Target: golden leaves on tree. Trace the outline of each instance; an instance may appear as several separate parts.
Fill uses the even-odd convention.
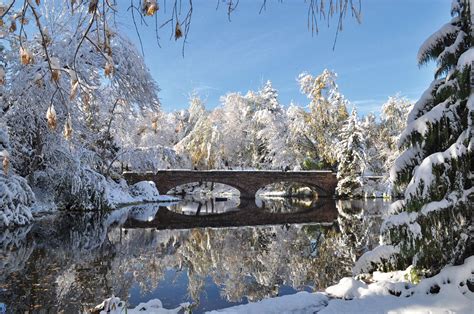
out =
[[[16,21],[14,20],[12,20],[10,25],[9,30],[11,32],[15,32],[17,28],[16,23]]]
[[[9,167],[10,164],[9,155],[8,151],[4,150],[2,152],[3,160],[2,162],[4,175],[8,175]]]
[[[6,75],[5,70],[3,66],[0,66],[0,85],[4,85],[5,83],[5,79]]]
[[[151,126],[152,130],[154,130],[156,132],[158,128],[158,117],[153,117],[152,120]]]
[[[88,93],[81,93],[81,96],[83,104],[83,108],[85,112],[89,112],[90,108],[90,97]]]
[[[76,98],[78,92],[79,82],[75,71],[71,70],[69,72],[71,79],[71,89],[69,98],[71,101]]]
[[[73,100],[77,95],[79,84],[80,83],[76,80],[75,82],[71,81],[71,85],[70,100]]]
[[[25,16],[21,16],[20,21],[20,22],[22,25],[26,25],[30,22],[29,21]]]
[[[89,7],[89,13],[93,13],[97,10],[98,4],[98,0],[90,0]]]
[[[26,48],[20,47],[20,56],[21,64],[26,65],[27,65],[33,62],[33,58],[31,54]]]
[[[105,76],[110,78],[113,75],[114,71],[113,60],[110,58],[109,57],[105,65],[104,72]]]
[[[143,3],[143,11],[144,15],[148,16],[152,16],[159,10],[159,6],[156,0],[144,0]]]
[[[72,122],[70,114],[69,113],[65,123],[64,128],[64,133],[63,131],[64,136],[67,140],[71,140],[70,139],[72,135]]]
[[[53,130],[56,129],[57,123],[57,119],[56,112],[53,104],[48,109],[46,114],[47,124],[48,122],[48,127]]]
[[[58,58],[54,57],[52,57],[50,61],[51,67],[52,80],[58,82],[60,77],[60,62]]]

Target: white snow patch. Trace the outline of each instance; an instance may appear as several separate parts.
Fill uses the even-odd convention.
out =
[[[386,260],[389,261],[395,254],[399,253],[399,248],[389,245],[380,245],[374,249],[363,254],[359,259],[354,266],[352,270],[353,274],[359,274],[368,272],[372,267],[373,262],[376,264],[381,263],[382,260]]]
[[[300,292],[295,294],[266,299],[257,302],[240,305],[219,310],[208,312],[207,313],[217,314],[228,313],[226,314],[236,313],[257,314],[266,313],[270,314],[275,313],[313,313],[317,312],[325,306],[327,305],[329,299],[325,294],[319,293]]]
[[[457,67],[462,69],[463,68],[466,66],[470,66],[474,60],[474,48],[470,48],[462,54],[458,60]]]
[[[467,149],[463,144],[458,141],[452,145],[446,150],[444,152],[440,152],[434,153],[424,159],[420,166],[416,168],[415,172],[412,179],[408,185],[405,192],[405,198],[409,199],[413,196],[417,195],[417,190],[423,183],[423,189],[421,192],[421,196],[428,196],[429,189],[431,188],[431,183],[436,181],[433,174],[433,166],[436,165],[443,164],[447,165],[447,161],[460,158],[467,153]]]
[[[133,314],[140,313],[163,314],[178,314],[181,310],[189,308],[190,303],[183,303],[178,307],[174,309],[167,309],[163,308],[162,302],[158,299],[153,299],[145,303],[140,303],[136,307],[131,309],[127,309],[125,302],[120,300],[118,297],[113,296],[105,300],[100,304],[95,307],[96,310],[100,310],[99,314],[115,314],[128,313]]]
[[[154,183],[150,181],[145,181],[139,182],[129,187],[125,181],[126,180],[121,180],[118,184],[110,179],[107,183],[106,196],[111,207],[116,207],[128,204],[131,204],[147,202],[169,202],[179,200],[176,198],[165,195],[160,195]]]
[[[417,58],[419,63],[423,60],[427,52],[434,46],[441,41],[447,36],[451,34],[454,34],[459,31],[459,27],[453,24],[460,18],[453,18],[452,21],[442,26],[439,30],[434,33],[428,38],[425,41],[421,46],[418,52]]]
[[[319,313],[323,314],[334,313],[406,313],[414,314],[423,313],[471,313],[474,306],[474,293],[468,289],[467,281],[474,282],[474,256],[466,259],[463,265],[446,267],[436,276],[421,280],[418,285],[411,284],[408,279],[411,267],[404,271],[398,271],[386,273],[374,272],[372,279],[373,283],[368,284],[353,278],[342,278],[338,284],[327,288],[325,292],[312,293],[302,292],[292,295],[266,299],[260,302],[245,304],[209,313]],[[339,299],[328,299],[330,295]]]

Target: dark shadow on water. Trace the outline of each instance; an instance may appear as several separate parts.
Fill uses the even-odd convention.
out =
[[[222,210],[213,210],[209,213],[208,208],[215,208],[217,202],[213,198],[205,203],[187,201],[167,207],[160,208],[153,220],[141,220],[129,219],[124,226],[130,228],[182,229],[212,227],[230,227],[264,225],[274,225],[283,224],[316,222],[321,223],[332,223],[337,217],[337,210],[335,201],[331,199],[320,199],[316,201],[310,202],[306,208],[297,207],[293,205],[293,209],[283,206],[284,210],[272,210],[272,207],[266,208],[257,206],[255,199],[241,199],[238,207],[225,207],[226,204],[232,204],[232,202],[223,203]],[[207,208],[205,214],[202,214],[203,207]]]

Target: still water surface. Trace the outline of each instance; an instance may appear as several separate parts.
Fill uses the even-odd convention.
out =
[[[388,204],[380,200],[360,201],[346,201],[324,200],[330,204],[318,208],[319,200],[281,199],[258,201],[259,210],[268,213],[258,218],[264,220],[273,215],[297,215],[319,210],[334,211],[331,221],[293,223],[252,226],[252,215],[246,218],[247,225],[237,227],[176,229],[172,230],[137,227],[137,222],[165,223],[155,221],[166,211],[188,216],[223,215],[224,219],[232,219],[228,211],[235,212],[236,200],[216,199],[204,202],[188,199],[165,207],[150,205],[125,208],[112,213],[62,213],[43,217],[30,226],[0,233],[0,302],[6,304],[8,312],[32,311],[77,313],[94,306],[113,294],[128,302],[130,308],[154,298],[160,299],[166,308],[174,308],[183,302],[192,302],[194,314],[303,290],[312,291],[322,289],[336,282],[344,275],[348,275],[355,259],[376,244],[381,220],[380,214]],[[245,217],[245,211],[237,214]]]

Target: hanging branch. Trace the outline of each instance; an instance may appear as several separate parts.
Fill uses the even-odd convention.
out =
[[[53,66],[52,66],[50,57],[47,46],[48,41],[41,25],[40,19],[38,14],[33,6],[28,2],[28,5],[35,19],[37,27],[40,33],[41,37],[41,44],[45,53],[45,57],[48,65],[48,68],[50,72],[52,77],[54,76]],[[52,103],[56,92],[59,92],[62,99],[62,101],[67,113],[69,112],[69,109],[63,93],[58,81],[54,80],[53,80],[57,88],[56,89],[52,96],[51,101],[51,105]]]

